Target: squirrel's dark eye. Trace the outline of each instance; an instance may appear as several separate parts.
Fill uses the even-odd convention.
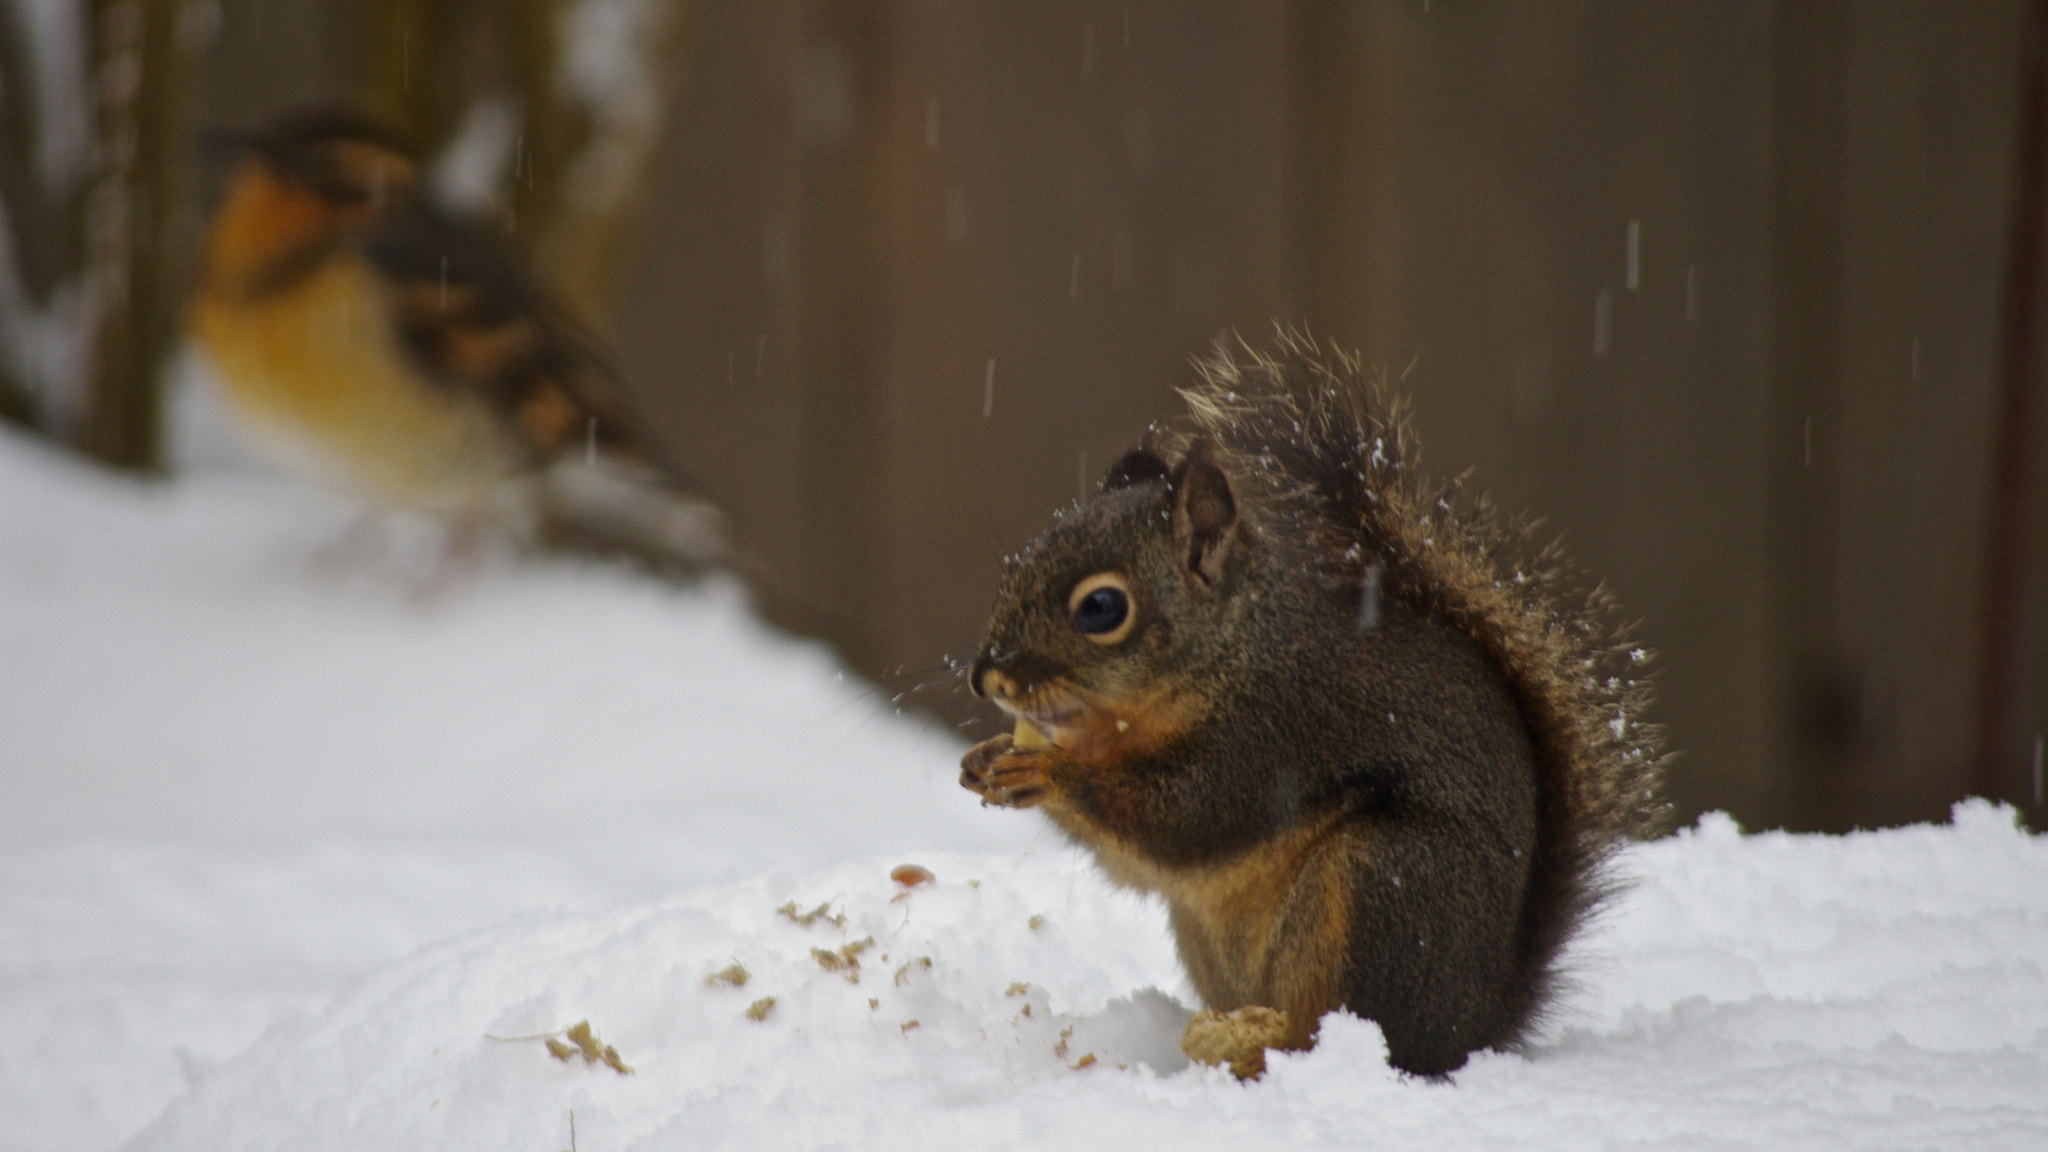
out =
[[[1113,631],[1124,622],[1128,615],[1128,599],[1124,593],[1113,587],[1096,588],[1083,598],[1075,613],[1074,622],[1083,633],[1098,634]]]
[[[1130,593],[1124,580],[1118,573],[1106,572],[1088,577],[1076,585],[1069,599],[1069,612],[1075,628],[1091,640],[1105,645],[1119,642],[1130,632],[1134,617]]]

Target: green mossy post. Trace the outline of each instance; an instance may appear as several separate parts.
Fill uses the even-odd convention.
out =
[[[514,21],[516,78],[527,120],[523,155],[514,162],[509,201],[518,231],[529,237],[537,258],[574,314],[601,330],[611,321],[629,244],[647,197],[650,173],[693,45],[700,5],[691,0],[669,0],[655,8],[644,36],[636,41],[637,64],[647,69],[653,103],[641,120],[611,119],[574,88],[565,72],[564,29],[577,0],[519,0]]]
[[[689,0],[670,0],[657,6],[633,47],[639,63],[650,69],[656,104],[637,124],[610,120],[576,91],[564,73],[564,33],[579,0],[510,0],[488,21],[457,0],[370,0],[367,6],[367,106],[373,114],[405,131],[431,155],[453,137],[476,97],[500,91],[516,100],[520,126],[503,188],[507,227],[525,243],[574,316],[601,330],[610,318],[631,235],[646,197],[649,172],[667,120],[665,112],[690,52],[699,6]]]
[[[364,62],[365,105],[372,116],[405,132],[420,146],[431,149],[441,146],[457,128],[465,105],[456,89],[457,71],[451,63],[459,58],[460,25],[457,6],[444,0],[370,0],[364,6],[366,58]]]

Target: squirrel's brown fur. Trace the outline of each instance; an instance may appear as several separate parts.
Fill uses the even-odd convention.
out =
[[[1026,722],[968,753],[961,783],[996,805],[1038,807],[1095,854],[1112,879],[1165,896],[1183,963],[1209,1008],[1271,1007],[1289,1014],[1288,1046],[1307,1047],[1322,1014],[1341,1006],[1380,1022],[1395,1066],[1426,1075],[1454,1070],[1473,1049],[1515,1045],[1551,998],[1561,946],[1609,889],[1603,866],[1624,839],[1652,831],[1660,817],[1658,729],[1639,720],[1649,696],[1640,650],[1625,643],[1606,590],[1581,591],[1556,547],[1526,550],[1529,530],[1420,477],[1403,411],[1352,357],[1324,352],[1308,336],[1282,330],[1274,353],[1220,351],[1201,362],[1185,428],[1156,428],[1112,469],[1100,494],[1067,513],[1010,562],[971,686]]]

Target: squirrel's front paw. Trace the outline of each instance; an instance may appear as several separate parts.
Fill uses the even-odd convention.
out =
[[[1042,802],[1048,787],[1045,751],[1040,749],[1024,750],[1016,749],[1012,735],[1005,733],[976,745],[962,758],[960,784],[981,797],[983,804],[1017,808],[1028,808]]]

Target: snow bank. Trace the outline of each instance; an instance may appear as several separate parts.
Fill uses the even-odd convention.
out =
[[[350,538],[354,504],[215,461],[211,470],[167,486],[114,477],[0,429],[0,1035],[0,1148],[21,1152],[110,1148],[158,1113],[199,1067],[240,1050],[282,1015],[320,1007],[345,980],[431,941],[539,907],[606,908],[772,867],[808,868],[886,849],[1050,845],[1028,822],[989,820],[957,786],[958,736],[894,716],[887,691],[848,681],[828,652],[754,624],[730,585],[679,592],[608,566],[487,559],[480,571],[433,590],[440,540],[430,525],[400,520]]]
[[[1057,860],[941,854],[921,859],[939,879],[909,891],[890,882],[887,859],[711,886],[631,911],[524,916],[429,947],[356,983],[324,1012],[277,1029],[240,1057],[205,1076],[132,1146],[138,1149],[564,1148],[573,1112],[580,1148],[1345,1147],[1402,1148],[1756,1147],[2040,1148],[2048,1127],[2048,847],[2015,831],[2009,810],[1962,806],[1955,826],[1828,837],[1740,837],[1724,819],[1632,855],[1641,882],[1595,943],[1573,1020],[1529,1056],[1481,1056],[1449,1086],[1406,1080],[1389,1071],[1375,1026],[1332,1018],[1315,1053],[1278,1059],[1266,1082],[1243,1087],[1216,1070],[1184,1067],[1175,1046],[1186,1012],[1153,986],[1176,981],[1157,915]],[[551,1058],[534,1036],[586,1019],[635,1071]],[[752,975],[741,988],[712,979],[736,961]],[[823,906],[833,915],[804,926],[785,913]],[[766,996],[775,1002],[758,1021],[746,1009]]]
[[[1332,1017],[1315,1052],[1277,1058],[1260,1084],[1182,1063],[1176,1043],[1189,1003],[1157,906],[1109,889],[1031,815],[981,810],[953,784],[959,740],[896,717],[883,698],[843,681],[826,654],[753,625],[732,588],[676,592],[603,567],[491,563],[470,583],[422,603],[417,526],[386,554],[315,576],[309,561],[350,519],[347,505],[252,477],[217,474],[156,488],[115,480],[0,435],[0,1027],[0,1144],[10,1149],[568,1148],[593,1151],[671,1148],[1910,1148],[2048,1148],[2048,845],[1987,804],[1959,806],[1954,823],[1837,837],[1744,836],[1724,817],[1626,856],[1636,884],[1572,955],[1581,987],[1528,1055],[1480,1055],[1447,1086],[1397,1077],[1371,1023]],[[634,1072],[554,1059],[538,1037],[585,1019]],[[937,877],[907,890],[888,874],[909,861]]]

